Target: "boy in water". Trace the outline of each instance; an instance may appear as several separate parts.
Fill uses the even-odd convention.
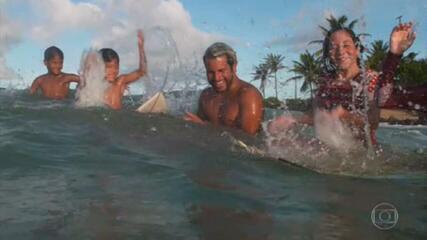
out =
[[[42,75],[36,78],[33,82],[30,89],[30,94],[34,95],[40,87],[43,95],[48,98],[59,100],[64,99],[67,97],[69,90],[69,86],[70,82],[75,82],[79,83],[80,79],[78,75],[65,73],[62,72],[63,63],[64,57],[63,53],[60,49],[55,46],[51,46],[45,50],[44,55],[44,63],[48,71],[48,73]]]
[[[105,64],[105,78],[110,84],[110,85],[105,92],[105,104],[106,104],[113,109],[117,110],[122,108],[122,97],[127,86],[131,83],[137,80],[146,74],[146,67],[147,63],[145,54],[144,49],[144,38],[143,34],[140,29],[138,32],[138,38],[139,60],[140,60],[139,69],[127,74],[123,74],[119,75],[119,56],[113,49],[109,48],[104,48],[100,50],[100,54],[101,54]]]

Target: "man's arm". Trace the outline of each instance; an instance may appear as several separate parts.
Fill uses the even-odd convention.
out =
[[[202,102],[205,95],[204,96],[205,91],[203,91],[200,96],[199,99],[198,106],[197,115],[187,111],[183,118],[184,120],[200,124],[204,124],[208,123],[208,122],[203,111],[203,106]]]
[[[260,93],[256,89],[248,88],[241,93],[239,101],[239,110],[238,123],[241,129],[248,133],[253,135],[257,133],[261,125],[261,122],[263,118],[263,113],[264,109],[262,97]]]
[[[138,40],[139,60],[139,69],[136,70],[130,73],[119,76],[119,83],[122,84],[128,84],[137,80],[146,74],[147,68],[147,62],[145,53],[144,48],[144,38],[142,30],[138,30]]]
[[[295,117],[293,116],[285,116],[283,115],[271,120],[267,126],[267,130],[270,134],[275,135],[276,135],[289,129],[296,124],[314,125],[314,122],[312,114],[303,114],[305,115]]]

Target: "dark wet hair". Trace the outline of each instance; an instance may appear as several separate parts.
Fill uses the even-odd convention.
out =
[[[105,63],[110,62],[115,59],[116,59],[118,63],[120,62],[119,55],[118,56],[117,52],[110,48],[103,48],[99,50],[99,51],[102,56],[103,60]]]
[[[62,59],[64,59],[64,55],[63,53],[58,47],[54,46],[49,46],[44,52],[44,61],[48,61],[52,59],[53,57],[58,56]]]
[[[335,74],[337,70],[335,66],[331,61],[329,54],[331,47],[331,37],[334,33],[339,31],[343,31],[350,35],[356,47],[358,47],[361,54],[363,52],[365,48],[364,47],[361,43],[360,38],[356,35],[352,29],[345,27],[338,27],[340,28],[335,28],[328,31],[325,38],[323,42],[322,61],[322,65],[323,69],[326,73],[330,73]],[[360,58],[356,59],[360,68],[361,65]]]
[[[237,62],[236,52],[228,45],[222,42],[217,42],[208,47],[204,54],[203,59],[204,63],[206,64],[207,59],[209,59],[217,57],[224,55],[227,57],[227,63],[231,66],[229,67],[233,67]]]

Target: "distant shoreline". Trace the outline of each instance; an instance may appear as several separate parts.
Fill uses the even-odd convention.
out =
[[[427,113],[412,110],[400,109],[389,109],[383,108],[385,109],[381,109],[380,116],[380,122],[385,122],[391,124],[412,125],[427,125]]]

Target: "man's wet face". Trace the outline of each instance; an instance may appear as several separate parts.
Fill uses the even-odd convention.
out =
[[[207,76],[209,82],[216,92],[223,92],[227,91],[232,82],[234,78],[234,69],[229,65],[227,61],[226,55],[207,59],[205,64]]]
[[[114,59],[109,62],[106,62],[105,65],[105,79],[110,82],[113,82],[117,77],[119,73],[119,64],[117,60],[118,59]]]
[[[54,75],[58,75],[61,73],[63,66],[63,60],[60,56],[56,55],[50,59],[46,61],[45,60],[45,64],[47,68],[49,73]]]

